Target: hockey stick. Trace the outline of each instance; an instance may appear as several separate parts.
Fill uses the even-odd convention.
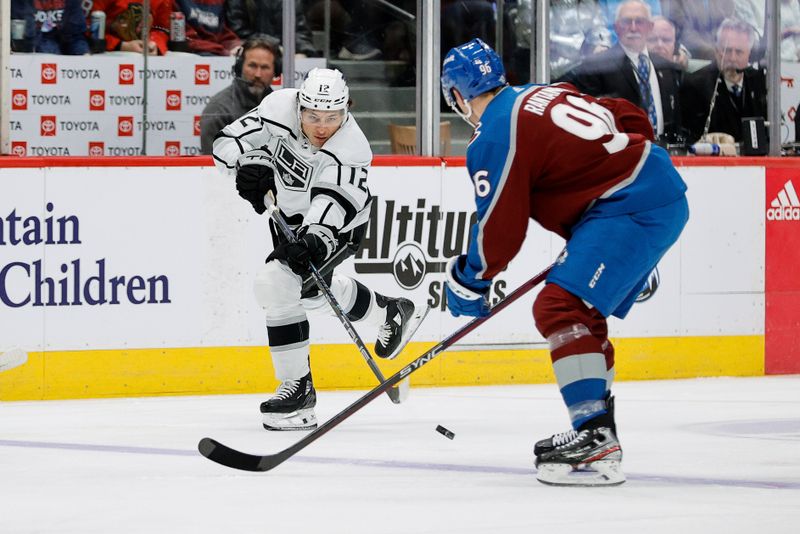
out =
[[[486,317],[474,319],[384,381],[326,422],[289,447],[275,454],[261,455],[248,454],[231,448],[211,438],[203,438],[198,444],[198,451],[208,459],[225,466],[242,470],[260,472],[269,471],[293,456],[337,426],[395,384],[404,379],[477,328],[489,319],[518,299],[546,279],[552,265],[523,284],[494,306]]]
[[[313,263],[309,262],[310,273],[315,283],[324,296],[337,317],[344,327],[378,380],[383,383],[385,379],[372,356],[349,320],[318,269]],[[270,191],[264,199],[268,214],[276,224],[286,239],[291,243],[296,243],[298,240],[294,232],[284,219],[275,202],[274,197]],[[393,403],[398,404],[402,402],[409,396],[410,385],[408,380],[404,380],[396,387],[392,387],[386,391],[387,395]]]

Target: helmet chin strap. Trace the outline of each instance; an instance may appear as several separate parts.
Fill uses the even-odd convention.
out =
[[[462,113],[457,104],[451,105],[451,109],[461,118],[470,125],[473,129],[477,127],[477,125],[472,123],[468,118],[472,116],[473,112],[471,105],[468,101],[462,100],[467,110],[467,113]]]

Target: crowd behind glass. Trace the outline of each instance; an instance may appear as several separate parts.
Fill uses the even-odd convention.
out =
[[[742,118],[766,117],[765,0],[551,0],[549,25],[550,81],[568,81],[589,95],[624,97],[646,110],[660,141],[691,144],[702,140],[730,148],[742,140]],[[150,0],[148,14],[140,0],[11,0],[12,51],[78,55],[116,51],[167,55],[175,51],[207,55],[235,55],[248,38],[262,33],[281,41],[283,0]],[[409,65],[407,69],[392,69],[385,84],[396,87],[415,85],[416,0],[296,0],[296,57],[318,57],[327,52],[329,61],[382,61]],[[441,52],[478,36],[501,52],[512,85],[530,82],[532,0],[511,0],[500,3],[486,0],[441,0]],[[780,0],[780,57],[783,62],[800,62],[800,0]]]

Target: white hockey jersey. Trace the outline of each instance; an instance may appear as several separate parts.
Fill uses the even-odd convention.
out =
[[[255,149],[265,150],[274,157],[273,163],[278,171],[276,178],[276,195],[278,204],[292,226],[318,223],[337,228],[341,233],[359,226],[369,220],[368,205],[370,198],[367,180],[372,154],[368,141],[349,111],[341,127],[321,148],[317,148],[308,141],[301,130],[297,108],[297,89],[283,89],[267,95],[258,107],[226,126],[215,140],[213,146],[213,158],[218,169],[226,174],[235,175],[236,160],[245,152]]]

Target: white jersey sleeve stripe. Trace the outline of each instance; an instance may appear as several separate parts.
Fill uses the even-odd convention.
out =
[[[345,210],[334,201],[323,195],[318,195],[313,201],[304,221],[304,224],[318,223],[333,227],[340,231],[346,224],[347,218],[347,211]]]
[[[361,200],[357,199],[352,193],[345,188],[329,182],[319,182],[314,185],[311,191],[312,199],[317,194],[325,194],[330,196],[345,207],[345,204],[350,205],[356,212],[364,206],[367,194],[364,195],[365,199]]]

